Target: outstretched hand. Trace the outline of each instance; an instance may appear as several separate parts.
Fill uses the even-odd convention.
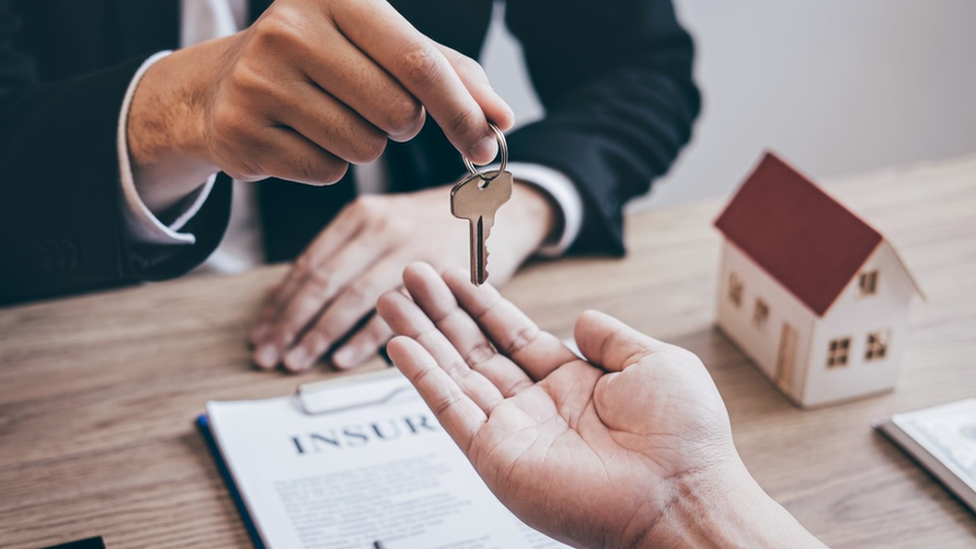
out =
[[[733,446],[728,415],[713,382],[697,356],[683,349],[653,339],[600,312],[585,312],[576,323],[575,338],[586,360],[580,359],[557,338],[541,329],[490,285],[474,288],[461,270],[449,270],[442,277],[426,264],[413,264],[404,273],[404,284],[414,301],[395,291],[384,295],[377,308],[397,335],[388,345],[389,356],[408,377],[499,499],[526,522],[554,537],[589,547],[637,547],[647,542],[674,502],[692,491],[713,491],[712,479],[736,477],[725,472],[742,467]]]

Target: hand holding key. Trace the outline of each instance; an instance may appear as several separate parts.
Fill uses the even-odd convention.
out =
[[[488,254],[486,242],[489,238],[495,215],[499,208],[511,198],[513,185],[512,174],[506,170],[508,158],[508,150],[504,135],[498,127],[489,123],[498,140],[500,155],[500,165],[498,170],[486,174],[479,171],[468,158],[463,157],[470,174],[455,185],[451,192],[451,213],[456,217],[469,220],[470,254],[470,273],[472,285],[481,285],[487,280],[488,274],[487,268]]]
[[[318,185],[338,182],[350,165],[371,161],[381,155],[388,140],[407,141],[419,132],[429,114],[459,151],[479,162],[488,162],[496,153],[495,140],[486,123],[490,119],[506,130],[514,123],[514,113],[492,88],[484,71],[476,61],[423,35],[386,0],[275,0],[257,21],[237,34],[181,49],[152,66],[141,80],[128,115],[127,140],[140,197],[156,213],[162,212],[201,186],[211,173],[220,170],[240,180],[260,180],[269,176]]]

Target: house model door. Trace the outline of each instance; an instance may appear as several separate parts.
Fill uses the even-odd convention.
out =
[[[782,327],[779,347],[777,357],[776,376],[775,380],[777,387],[787,395],[795,397],[793,393],[796,347],[797,333],[789,323],[784,322]]]

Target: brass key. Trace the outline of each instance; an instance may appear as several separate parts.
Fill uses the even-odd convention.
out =
[[[512,174],[506,170],[508,155],[507,147],[503,133],[496,126],[490,124],[498,139],[501,158],[499,169],[483,174],[467,158],[463,158],[470,174],[455,185],[451,192],[451,213],[456,217],[469,220],[471,283],[477,285],[483,284],[488,278],[487,264],[488,254],[486,243],[493,225],[495,214],[500,207],[510,199],[513,186]]]

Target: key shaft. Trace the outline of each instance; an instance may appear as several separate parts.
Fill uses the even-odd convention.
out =
[[[497,210],[511,197],[513,181],[510,172],[495,172],[486,174],[493,179],[486,181],[482,176],[475,174],[462,179],[451,191],[451,211],[454,216],[469,220],[470,250],[470,268],[472,285],[482,285],[488,278],[488,256],[487,243]]]
[[[482,285],[487,279],[489,274],[487,268],[489,254],[486,242],[490,236],[491,228],[493,224],[493,217],[480,216],[477,220],[469,220],[470,246],[470,258],[471,280],[474,285]]]

